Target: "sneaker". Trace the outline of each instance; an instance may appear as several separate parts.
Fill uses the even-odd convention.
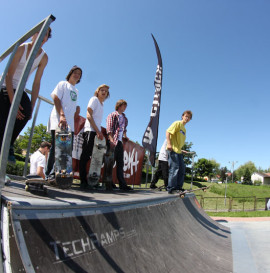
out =
[[[172,194],[177,190],[173,187],[169,188],[167,188],[168,194]]]
[[[5,179],[5,185],[8,185],[11,181],[11,180],[6,174]]]
[[[154,184],[150,184],[150,189],[157,189],[157,186]]]
[[[130,186],[126,185],[118,187],[122,190],[126,191],[130,191],[133,190]]]
[[[112,184],[112,188],[114,189],[118,189],[118,188],[113,182]]]

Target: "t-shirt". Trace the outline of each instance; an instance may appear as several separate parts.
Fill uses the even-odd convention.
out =
[[[30,160],[30,174],[33,175],[37,175],[37,171],[38,167],[43,167],[44,175],[45,173],[46,159],[44,155],[38,150],[36,152],[31,155]]]
[[[118,118],[119,120],[119,131],[118,140],[121,141],[122,141],[124,131],[125,127],[125,120],[122,114],[120,114]]]
[[[168,161],[168,156],[166,148],[167,146],[167,141],[165,138],[165,141],[164,141],[159,153],[158,160],[164,161]]]
[[[181,154],[182,147],[184,146],[186,137],[186,130],[184,126],[182,121],[176,121],[166,130],[171,134],[171,138],[170,138],[173,151],[176,153]]]
[[[68,126],[70,127],[71,131],[74,131],[74,116],[76,109],[77,104],[78,90],[71,84],[67,81],[60,81],[55,88],[51,94],[51,96],[53,99],[55,94],[58,97],[61,102],[62,107],[67,121]],[[51,113],[48,125],[48,131],[53,130],[57,130],[60,119],[59,113],[56,111],[56,107],[54,106]]]
[[[98,129],[101,130],[101,124],[103,116],[103,105],[96,96],[93,96],[89,101],[87,108],[91,108],[93,110],[93,114],[92,115],[95,123]],[[95,130],[91,125],[88,119],[87,118],[85,123],[84,130],[85,131],[95,131]]]

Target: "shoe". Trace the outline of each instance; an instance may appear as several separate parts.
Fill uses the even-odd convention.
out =
[[[126,191],[130,191],[133,190],[130,186],[126,185],[118,187],[122,190]]]
[[[168,194],[173,194],[176,189],[173,187],[169,188],[167,188]]]
[[[118,189],[118,188],[113,182],[112,184],[112,188],[114,189]]]
[[[181,192],[185,192],[186,190],[182,188],[181,187],[179,191]]]
[[[5,185],[8,185],[11,181],[11,180],[6,174],[5,179]]]
[[[16,161],[14,153],[14,149],[12,145],[11,145],[9,150],[8,161],[10,164],[16,164]]]
[[[157,189],[157,186],[154,184],[150,184],[150,189]]]

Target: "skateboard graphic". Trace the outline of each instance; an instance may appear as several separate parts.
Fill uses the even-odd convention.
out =
[[[191,190],[193,189],[189,190],[186,190],[179,193],[180,198],[184,198],[186,193],[190,193],[195,191],[202,190],[203,192],[207,192],[205,191],[211,186],[207,186],[207,187],[198,188]]]
[[[112,177],[114,162],[114,151],[112,148],[105,153],[104,160],[104,166],[103,179],[102,181],[105,185],[106,190],[112,190],[113,188],[113,181]]]
[[[73,181],[72,162],[72,133],[67,129],[61,130],[60,128],[56,130],[55,135],[55,180],[56,186],[62,189],[66,189],[71,187]]]
[[[88,184],[90,187],[91,188],[97,187],[99,184],[101,169],[103,161],[103,158],[106,151],[106,141],[104,137],[103,140],[101,140],[96,136],[95,136],[93,149],[90,166],[88,176]]]
[[[42,193],[47,194],[47,189],[45,186],[44,188],[45,182],[42,178],[30,178],[26,180],[25,185],[25,190],[30,192],[34,192],[38,193],[38,192]]]

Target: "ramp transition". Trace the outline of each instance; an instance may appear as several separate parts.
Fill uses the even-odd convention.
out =
[[[4,199],[2,209],[5,264],[6,272],[96,272],[117,272],[144,273],[148,272],[159,273],[186,272],[190,273],[205,272],[222,273],[233,271],[231,238],[230,229],[214,221],[204,213],[193,194],[187,194],[184,199],[164,193],[150,198],[147,194],[145,198],[138,200],[114,200],[110,202],[91,202],[82,204],[70,203],[58,205],[57,203],[42,202],[30,204],[24,201],[13,201]]]

